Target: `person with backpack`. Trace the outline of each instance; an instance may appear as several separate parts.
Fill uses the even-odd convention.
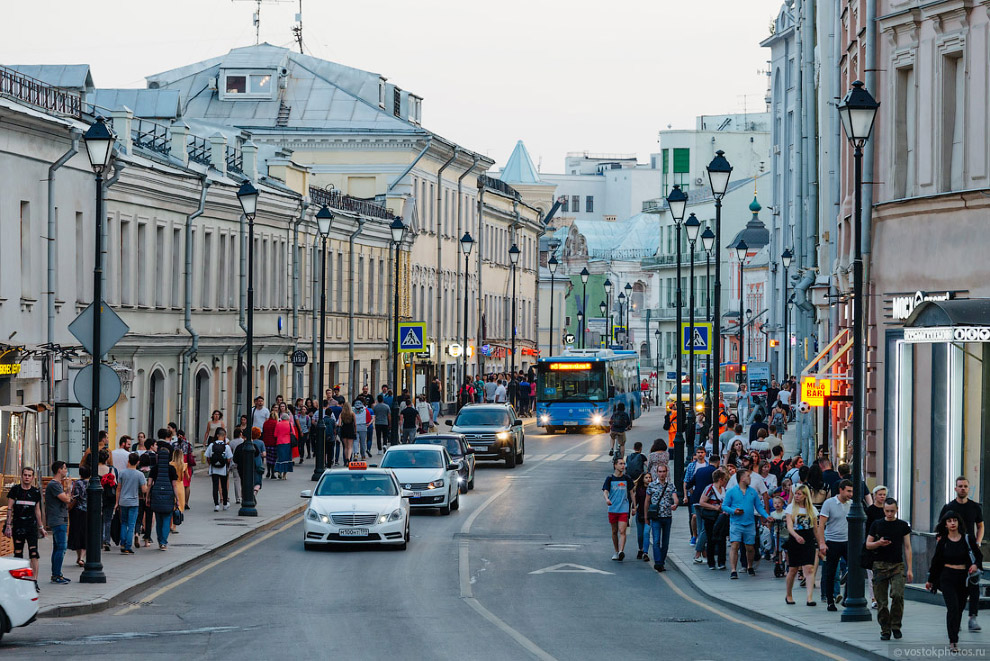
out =
[[[165,447],[159,447],[146,498],[146,507],[154,514],[156,533],[160,551],[167,550],[171,521],[174,512],[176,508],[176,494],[181,486],[177,472],[170,462],[169,450]]]
[[[625,403],[619,402],[616,406],[614,412],[609,421],[609,429],[612,445],[609,452],[609,456],[617,456],[621,458],[624,455],[625,437],[626,432],[631,425],[631,420],[629,415],[625,410]]]
[[[645,510],[641,507],[645,499],[645,484],[643,479],[646,463],[646,457],[642,452],[642,443],[637,441],[634,445],[633,450],[626,459],[626,474],[633,480],[637,505],[637,514],[636,518],[637,530],[637,539],[639,550],[636,559],[641,559],[644,552],[644,536],[647,525],[645,515]]]
[[[233,457],[233,453],[226,439],[226,429],[217,429],[215,439],[211,444],[206,454],[212,483],[212,489],[214,504],[214,511],[219,512],[222,504],[224,510],[229,509],[228,485],[229,463]]]

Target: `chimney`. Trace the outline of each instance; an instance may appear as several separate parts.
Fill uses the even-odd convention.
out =
[[[243,160],[242,166],[244,175],[252,182],[257,181],[258,169],[258,146],[250,139],[242,144],[241,148]]]
[[[172,157],[180,161],[184,166],[188,166],[188,149],[187,142],[189,131],[189,126],[180,119],[176,119],[172,124],[170,128],[171,139],[170,140],[170,153]]]
[[[118,142],[121,146],[123,152],[129,155],[132,153],[132,142],[131,127],[133,116],[133,111],[123,105],[120,109],[112,110],[110,114],[114,131]]]
[[[226,150],[227,140],[225,136],[218,132],[210,136],[209,141],[211,146],[210,157],[211,166],[226,176],[227,172],[226,163]]]

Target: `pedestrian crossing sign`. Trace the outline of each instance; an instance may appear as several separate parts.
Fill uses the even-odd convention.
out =
[[[682,323],[681,332],[681,338],[682,354],[689,354],[691,351],[692,340],[694,347],[694,353],[704,355],[712,353],[711,346],[712,328],[712,324],[707,322],[695,322],[693,329],[690,323]]]
[[[420,352],[426,350],[425,339],[425,322],[399,322],[399,352],[407,352],[405,353]]]

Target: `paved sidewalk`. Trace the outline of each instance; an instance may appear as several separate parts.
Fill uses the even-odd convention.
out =
[[[312,487],[311,477],[314,465],[312,459],[296,467],[285,481],[266,480],[259,494],[257,518],[237,516],[237,508],[231,491],[231,507],[228,511],[213,512],[211,481],[205,470],[197,470],[193,479],[188,512],[178,534],[170,534],[168,551],[160,552],[153,534],[151,547],[135,549],[135,555],[121,555],[117,546],[111,544],[111,551],[101,554],[107,580],[106,584],[82,584],[77,581],[83,569],[75,564],[75,551],[67,550],[62,573],[73,582],[64,586],[50,583],[51,536],[41,540],[40,617],[51,617],[77,615],[114,607],[193,563],[229,547],[234,548],[246,538],[291,518],[303,510],[307,502],[300,498],[300,491]]]

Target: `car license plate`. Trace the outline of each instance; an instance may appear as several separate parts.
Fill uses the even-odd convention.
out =
[[[418,498],[419,498],[422,496],[422,492],[418,491],[414,491],[413,493],[413,497]]]
[[[340,537],[367,537],[369,534],[369,529],[361,528],[344,528],[339,531]]]
[[[564,425],[569,426],[579,425],[578,424],[578,422],[574,421],[566,421],[565,420]]]

